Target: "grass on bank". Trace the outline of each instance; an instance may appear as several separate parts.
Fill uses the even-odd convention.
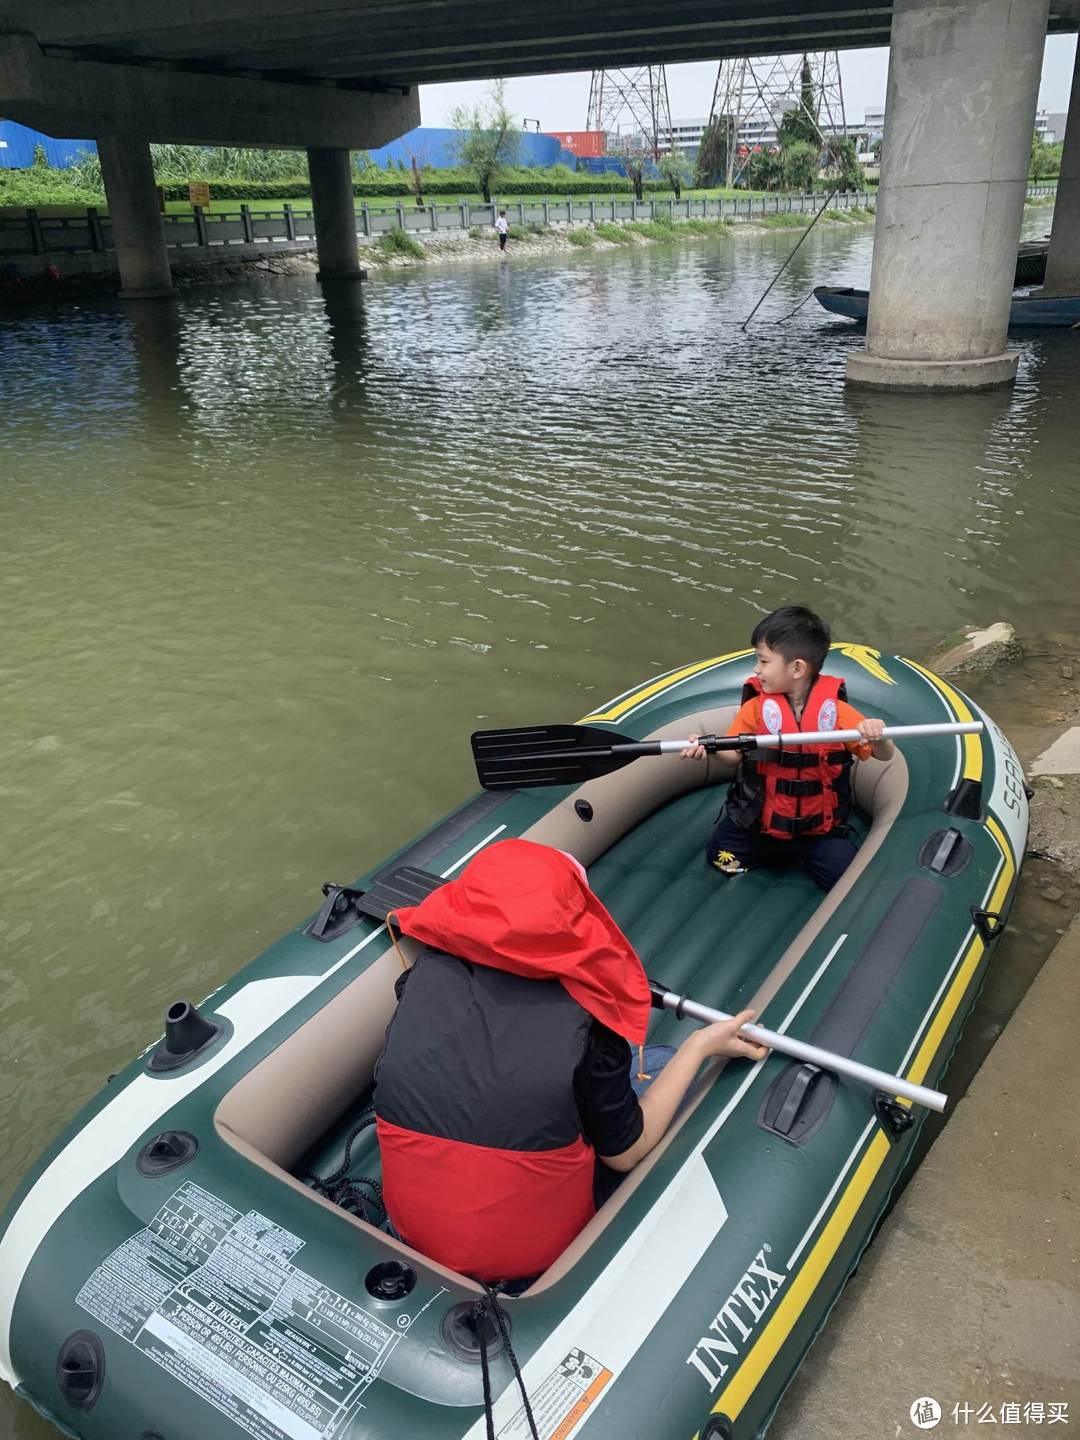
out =
[[[411,235],[398,227],[379,236],[374,245],[377,259],[387,260],[401,256],[422,260],[426,257],[425,247]]]

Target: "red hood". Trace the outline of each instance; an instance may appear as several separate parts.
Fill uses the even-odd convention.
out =
[[[510,838],[481,851],[456,878],[439,887],[418,905],[396,911],[401,932],[466,960],[529,978],[556,979],[589,1014],[634,1044],[644,1044],[650,1014],[650,991],[641,960],[567,855],[546,845]]]

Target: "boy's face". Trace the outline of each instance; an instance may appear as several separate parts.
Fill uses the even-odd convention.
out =
[[[789,694],[805,685],[809,672],[807,662],[800,658],[789,662],[778,652],[772,650],[763,641],[755,647],[756,661],[753,673],[758,679],[765,694]]]

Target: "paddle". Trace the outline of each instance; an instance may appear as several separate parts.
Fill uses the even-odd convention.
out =
[[[738,1033],[741,1038],[794,1058],[861,1082],[890,1096],[899,1096],[942,1114],[949,1100],[945,1094],[911,1082],[843,1056],[751,1023],[743,1026]],[[673,1010],[677,1018],[689,1017],[707,1023],[729,1021],[733,1016],[668,991],[661,983],[650,981],[654,1007]]]
[[[486,790],[577,784],[613,772],[641,757],[680,753],[692,743],[689,739],[637,741],[618,732],[591,726],[562,724],[473,732],[471,743],[479,781]],[[725,751],[749,752],[755,749],[848,743],[864,740],[856,729],[774,735],[699,736],[696,742],[710,754]],[[984,727],[981,721],[886,726],[881,737],[894,739],[979,733]]]

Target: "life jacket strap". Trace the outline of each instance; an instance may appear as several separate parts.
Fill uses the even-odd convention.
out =
[[[768,828],[772,832],[779,832],[794,838],[811,831],[822,833],[822,816],[793,817],[783,816],[774,814],[769,821]]]
[[[819,795],[823,792],[823,786],[821,780],[790,780],[781,778],[776,781],[775,788],[776,793],[792,797],[803,797]]]

